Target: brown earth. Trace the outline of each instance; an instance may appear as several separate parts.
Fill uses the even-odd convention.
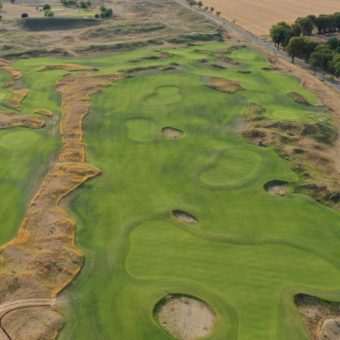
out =
[[[29,90],[24,88],[12,88],[8,90],[11,92],[11,97],[8,99],[2,102],[2,104],[10,108],[18,110],[22,110],[22,103],[23,101],[27,96],[29,92]]]
[[[46,65],[39,67],[36,71],[56,70],[75,71],[93,71],[97,70],[97,68],[92,66],[79,65],[75,64],[55,64],[51,65]]]
[[[17,235],[14,239],[0,248],[0,261],[2,265],[0,273],[0,304],[7,302],[25,298],[51,298],[56,296],[58,292],[71,282],[83,265],[83,255],[77,248],[75,244],[75,224],[59,205],[66,196],[87,180],[99,174],[99,170],[85,162],[85,146],[83,142],[83,120],[90,108],[90,96],[114,81],[122,78],[122,74],[95,75],[91,74],[79,74],[77,75],[68,75],[58,82],[58,89],[62,97],[62,107],[63,117],[60,128],[62,139],[62,148],[59,154],[59,158],[45,177],[38,191],[32,200],[26,212],[25,217]],[[37,332],[37,322],[44,333],[55,334],[61,326],[56,315],[51,316],[47,313],[38,312],[41,319],[31,322],[25,322],[21,319],[9,318],[6,323],[6,329],[18,330],[29,339],[39,339],[34,337]],[[25,319],[33,319],[31,313],[37,313],[34,309],[28,307],[27,312],[31,315]]]
[[[209,78],[206,83],[207,86],[213,89],[226,93],[233,94],[244,89],[242,87],[237,81],[228,80],[221,78]]]
[[[309,336],[311,340],[335,340],[339,339],[339,334],[334,334],[340,329],[336,323],[339,322],[340,308],[340,303],[331,302],[314,297],[302,294],[298,294],[300,295],[295,296],[295,302],[308,332]]]
[[[4,111],[0,111],[0,129],[3,129],[15,127],[22,127],[37,128],[41,128],[45,126],[45,121],[33,115],[14,114],[5,112]]]
[[[231,21],[235,21],[236,23],[254,34],[261,36],[269,34],[270,27],[274,24],[281,21],[286,21],[289,23],[293,23],[298,17],[305,16],[312,14],[316,15],[323,14],[330,14],[339,11],[339,4],[338,0],[325,0],[321,1],[317,0],[299,0],[301,1],[289,0],[282,1],[278,0],[264,0],[260,1],[246,0],[203,0],[203,6],[211,6],[215,8],[215,11],[220,11],[222,12],[221,16],[226,18]]]
[[[193,340],[208,336],[210,334],[215,322],[216,316],[212,309],[204,302],[195,298],[176,294],[177,295],[170,295],[163,299],[160,304],[156,309],[156,315],[161,326],[177,339],[184,340]]]

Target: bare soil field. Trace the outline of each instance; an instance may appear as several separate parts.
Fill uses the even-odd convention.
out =
[[[315,0],[301,0],[297,2],[293,0],[287,0],[283,1],[277,0],[265,0],[261,1],[245,0],[226,0],[222,1],[218,0],[207,0],[203,2],[204,6],[213,6],[216,11],[221,11],[221,15],[231,21],[235,20],[236,23],[254,34],[259,36],[268,35],[269,30],[272,25],[280,21],[286,21],[290,23],[296,20],[297,17],[313,14],[315,15],[322,14],[329,14],[340,10],[339,0],[325,0],[321,1]]]

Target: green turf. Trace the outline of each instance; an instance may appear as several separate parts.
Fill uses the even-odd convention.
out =
[[[228,55],[238,63],[220,71],[199,60],[203,58],[216,62],[210,51],[226,50],[227,44],[215,43],[202,46],[167,49],[175,55],[167,59],[130,62],[135,59],[156,54],[160,51],[145,49],[95,58],[74,59],[72,63],[97,66],[101,73],[154,65],[165,66],[175,62],[181,65],[179,70],[144,72],[112,84],[93,97],[92,109],[85,122],[85,135],[88,162],[101,170],[102,174],[82,186],[68,201],[68,211],[78,224],[77,243],[86,256],[85,265],[79,276],[62,294],[69,301],[63,312],[67,322],[59,339],[133,339],[158,340],[172,339],[157,323],[153,316],[153,307],[167,293],[183,293],[197,296],[210,304],[218,316],[211,339],[287,339],[291,340],[306,339],[306,334],[293,302],[293,295],[300,292],[340,300],[340,267],[338,263],[340,252],[337,239],[340,235],[339,214],[304,195],[291,193],[284,197],[271,196],[262,186],[270,180],[298,181],[297,175],[291,171],[291,164],[278,156],[273,149],[247,144],[235,129],[235,123],[250,102],[262,105],[269,117],[285,120],[311,121],[325,114],[319,106],[305,107],[294,102],[287,94],[294,91],[303,95],[310,103],[319,104],[314,95],[301,88],[297,80],[274,71],[263,70],[270,66],[261,55],[247,48],[237,49]],[[71,62],[69,58],[37,58],[15,62],[25,74],[25,81],[34,90],[25,103],[27,110],[39,107],[58,110],[55,91],[51,84],[63,72],[47,71],[39,73],[33,71],[40,65]],[[209,76],[239,81],[245,91],[230,95],[209,88],[204,84]],[[195,216],[200,222],[193,226],[182,225],[170,214],[173,209],[184,210]],[[180,140],[167,140],[160,132],[168,125],[186,133]],[[47,77],[47,91],[43,91],[43,77]],[[238,70],[250,70],[248,75]],[[40,140],[29,149],[41,144]]]

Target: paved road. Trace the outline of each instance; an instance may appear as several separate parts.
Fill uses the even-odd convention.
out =
[[[183,6],[203,16],[228,30],[235,32],[240,35],[245,39],[250,42],[273,54],[282,58],[287,61],[291,62],[291,58],[282,50],[278,50],[271,41],[259,38],[251,33],[229,21],[223,18],[217,16],[201,9],[188,5],[185,0],[173,0]],[[295,64],[298,65],[310,73],[321,79],[325,80],[329,86],[333,87],[335,90],[340,91],[340,82],[339,80],[335,83],[327,81],[323,72],[315,72],[310,69],[310,65],[306,63],[301,59],[295,58]]]
[[[56,301],[56,299],[41,299],[35,298],[37,299],[23,299],[17,300],[10,302],[5,303],[0,305],[0,340],[6,340],[11,339],[11,338],[2,325],[2,320],[5,315],[15,310],[23,308],[34,307],[40,307],[51,306],[55,305]]]

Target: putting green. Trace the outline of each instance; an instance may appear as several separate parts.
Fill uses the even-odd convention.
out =
[[[231,150],[224,152],[216,164],[209,169],[205,171],[201,174],[200,178],[204,183],[212,185],[224,185],[235,184],[241,181],[251,178],[254,174],[258,168],[262,158],[253,152],[242,150],[235,150]]]
[[[19,149],[17,148],[24,149],[28,148],[30,147],[39,140],[39,134],[35,132],[31,131],[18,131],[14,132],[10,131],[0,139],[0,146],[7,149],[14,150]]]
[[[181,98],[181,96],[177,87],[171,86],[163,86],[165,87],[160,87],[156,89],[155,93],[146,98],[145,103],[151,105],[164,105],[177,103]]]
[[[339,257],[340,219],[339,213],[319,204],[307,196],[291,193],[279,198],[268,194],[263,188],[264,184],[276,179],[291,183],[299,180],[288,162],[278,156],[274,150],[246,143],[235,128],[235,121],[242,118],[248,103],[263,105],[269,118],[310,122],[325,114],[314,95],[302,88],[296,79],[274,71],[269,72],[262,69],[271,66],[262,55],[245,47],[226,52],[230,44],[212,43],[197,46],[161,49],[174,55],[170,58],[159,60],[142,59],[160,51],[144,49],[93,58],[72,59],[72,63],[96,66],[100,74],[135,68],[153,66],[150,70],[119,81],[105,88],[92,97],[92,107],[85,121],[85,140],[87,147],[87,162],[99,168],[102,174],[83,185],[66,202],[67,210],[77,223],[77,244],[86,255],[84,269],[61,295],[69,302],[63,311],[66,322],[59,339],[82,339],[161,340],[172,339],[154,319],[154,305],[169,293],[180,293],[195,296],[207,302],[217,314],[216,324],[209,339],[236,339],[240,340],[273,339],[306,340],[306,332],[293,302],[294,293],[305,293],[340,301],[340,274]],[[21,70],[31,91],[24,104],[27,111],[38,107],[60,112],[60,101],[53,84],[63,73],[58,71],[34,72],[39,66],[60,63],[70,63],[70,58],[32,58],[16,61],[15,66]],[[0,148],[1,176],[7,181],[16,175],[14,182],[0,188],[0,193],[5,197],[22,173],[27,174],[23,155],[33,156],[49,140],[43,139],[22,150],[19,144],[16,159],[13,150]],[[204,86],[208,76],[238,81],[245,90],[234,94],[226,94]],[[185,137],[172,142],[164,138],[158,138],[162,128],[169,126],[185,131]],[[199,59],[219,62],[219,55],[230,57],[239,63],[222,70],[214,69]],[[194,225],[180,223],[170,215],[173,210],[189,211],[200,222]],[[305,107],[294,102],[286,94],[294,91],[300,93],[314,106]],[[181,66],[176,70],[162,71],[154,66],[167,66],[174,61]],[[13,189],[12,207],[20,199],[18,191]],[[16,229],[10,223],[8,235]],[[246,69],[252,73],[237,72]],[[130,63],[133,59],[141,62]]]
[[[137,118],[135,119],[130,119],[126,121],[126,125],[128,130],[128,135],[131,140],[141,142],[147,142],[151,141],[155,138],[156,134],[156,127],[155,123],[150,120],[145,119],[141,118]]]

